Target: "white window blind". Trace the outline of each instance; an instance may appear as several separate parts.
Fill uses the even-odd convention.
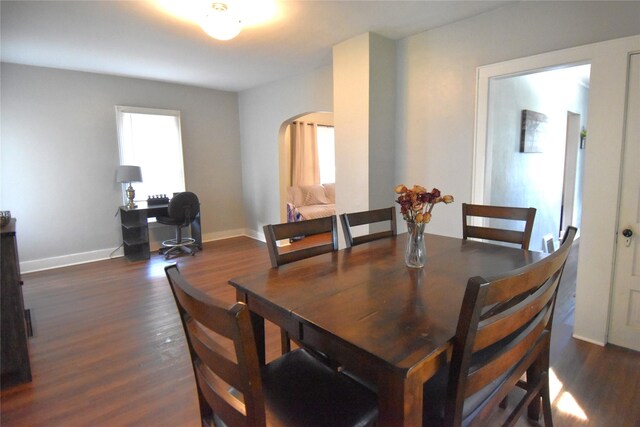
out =
[[[174,192],[185,192],[184,170],[179,111],[120,106],[116,106],[116,113],[120,158],[120,164],[141,166],[143,182],[134,184],[137,201],[145,201],[149,195],[165,194],[170,198]],[[127,200],[124,193],[123,200]]]

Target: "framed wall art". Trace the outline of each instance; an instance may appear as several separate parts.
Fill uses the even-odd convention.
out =
[[[542,153],[544,150],[544,142],[547,131],[547,115],[526,109],[522,110],[521,123],[520,152],[525,153]]]

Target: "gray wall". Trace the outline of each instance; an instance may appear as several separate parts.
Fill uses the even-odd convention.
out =
[[[369,208],[372,209],[389,207],[394,204],[392,199],[395,186],[395,173],[394,166],[395,162],[396,82],[397,78],[395,61],[396,53],[396,42],[375,34],[371,34],[370,50],[369,115]],[[384,224],[379,225],[384,229]]]
[[[208,239],[244,232],[237,94],[200,88],[134,79],[3,63],[1,67],[1,130],[2,176],[0,205],[3,210],[10,210],[17,219],[21,262],[27,270],[103,258],[121,243],[119,218],[113,216],[122,202],[120,184],[115,183],[115,172],[119,159],[114,105],[122,105],[181,110],[186,188],[198,194],[202,204],[203,238]],[[155,229],[158,239],[174,231]]]
[[[476,17],[412,36],[397,42],[396,142],[394,175],[396,183],[417,184],[438,188],[456,197],[457,202],[470,201],[471,193],[477,67],[498,62],[568,47],[637,34],[640,11],[640,2],[519,2]],[[244,195],[248,229],[259,236],[263,224],[279,220],[278,169],[278,131],[283,121],[293,116],[312,111],[333,111],[331,68],[327,67],[290,79],[285,79],[240,93],[240,104]],[[437,207],[427,231],[448,235],[461,235],[459,208],[459,203]],[[336,158],[337,167],[351,160]],[[389,193],[389,203],[393,203],[393,194]],[[337,139],[341,132],[336,123]]]
[[[392,204],[390,196],[395,185],[394,157],[395,143],[395,42],[374,33],[363,33],[333,47],[334,105],[334,115],[336,126],[336,208],[337,214],[387,207]],[[385,229],[382,224],[354,228],[355,235],[365,234],[371,231]],[[345,241],[340,229],[340,245]]]
[[[263,239],[262,228],[265,224],[280,222],[280,177],[279,144],[284,145],[285,122],[290,119],[307,113],[332,111],[332,90],[333,84],[331,67],[327,66],[297,77],[280,81],[241,92],[239,96],[240,128],[242,147],[242,189],[246,214],[247,233],[254,237]]]
[[[455,195],[456,201],[453,205],[435,207],[433,220],[427,227],[428,232],[457,236],[461,236],[461,222],[459,212],[459,202],[469,202],[471,197],[472,166],[475,120],[476,73],[477,67],[555,50],[638,34],[640,26],[640,2],[517,2],[476,17],[403,39],[398,44],[398,87],[396,173],[399,181],[408,185],[419,183],[429,187],[436,186],[446,193]]]
[[[558,240],[562,203],[567,115],[568,111],[580,114],[582,126],[586,126],[588,95],[588,89],[575,80],[568,80],[563,70],[558,70],[492,80],[490,84],[489,115],[487,145],[491,160],[490,176],[486,177],[485,203],[502,206],[536,207],[537,211],[529,249],[543,251],[542,237],[550,233]],[[520,140],[521,112],[524,108],[545,114],[547,118],[546,130],[543,140],[543,153],[520,153]],[[578,150],[579,163],[582,164],[584,150]],[[514,225],[502,223],[499,227],[510,228]],[[583,181],[579,175],[576,180]]]
[[[640,2],[560,2],[517,2],[476,17],[403,39],[398,44],[398,106],[396,172],[400,181],[438,187],[456,197],[456,204],[436,208],[427,232],[457,236],[461,236],[460,202],[471,201],[478,67],[578,46],[635,35],[640,32]],[[575,336],[604,345],[606,338],[615,231],[617,196],[619,180],[625,72],[628,42],[619,41],[615,48],[591,46],[582,50],[584,57],[573,56],[571,61],[592,60],[589,111],[589,138],[585,164],[581,241],[577,276]]]

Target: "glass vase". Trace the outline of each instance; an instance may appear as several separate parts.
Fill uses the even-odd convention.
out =
[[[420,268],[424,267],[426,260],[426,250],[424,238],[424,233],[425,223],[407,222],[408,234],[405,252],[405,262],[408,267],[413,268]]]

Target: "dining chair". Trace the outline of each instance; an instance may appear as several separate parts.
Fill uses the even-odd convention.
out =
[[[463,239],[471,238],[475,238],[506,242],[509,243],[520,244],[523,249],[528,249],[536,213],[536,209],[531,207],[527,208],[495,206],[470,204],[463,203],[462,208],[463,230]],[[506,220],[519,221],[524,221],[524,230],[520,231],[480,226],[468,225],[468,217],[479,217]]]
[[[165,268],[182,323],[190,354],[196,383],[202,424],[212,426],[368,426],[376,422],[378,411],[375,393],[343,374],[333,371],[303,349],[292,351],[263,366],[260,365],[248,307],[243,302],[238,302],[229,307],[192,286],[180,273],[176,265],[170,265]]]
[[[263,227],[272,268],[276,268],[281,265],[322,254],[338,250],[337,220],[335,215],[296,222],[266,225]],[[281,251],[277,244],[279,240],[311,236],[323,234],[330,233],[331,240],[328,244],[324,242],[318,245],[308,246],[295,250]],[[281,346],[283,354],[289,351],[291,347],[289,334],[281,328]]]
[[[340,214],[340,218],[347,248],[367,242],[397,235],[396,212],[394,207],[351,213]],[[360,236],[352,237],[351,228],[357,226],[385,222],[388,221],[390,226],[388,230],[379,231]]]
[[[281,265],[329,252],[338,250],[337,222],[335,214],[331,216],[295,222],[276,224],[270,224],[263,227],[272,267],[276,268]],[[306,246],[301,249],[282,251],[276,243],[280,240],[312,236],[326,233],[330,233],[331,237],[331,241],[312,246]]]
[[[543,247],[545,251],[545,252],[550,253],[554,252],[555,248],[554,247],[554,242],[553,235],[551,234],[547,234],[543,236]]]
[[[545,426],[552,426],[551,404],[549,390],[549,355],[552,321],[558,287],[567,258],[576,233],[576,228],[568,227],[563,243],[558,250],[539,261],[522,268],[488,278],[474,277],[469,279],[464,296],[454,340],[451,361],[424,385],[424,425],[454,426],[467,425],[486,425],[488,417],[496,406],[501,404],[511,390],[517,387],[524,388],[526,392],[502,425],[513,426],[527,407],[529,417],[538,421],[541,402]]]

